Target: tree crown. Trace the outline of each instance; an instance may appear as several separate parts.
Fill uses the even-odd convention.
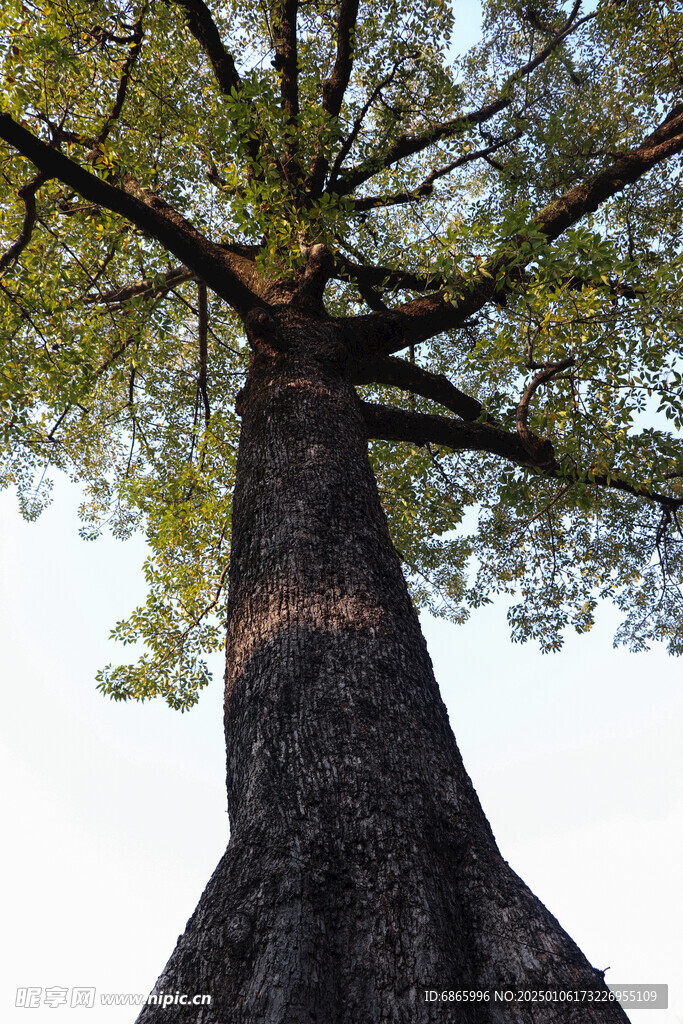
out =
[[[150,545],[148,602],[113,630],[120,641],[147,645],[137,664],[102,670],[99,686],[116,699],[162,695],[175,707],[189,707],[208,678],[202,654],[221,645],[237,426],[235,401],[249,362],[243,327],[255,310],[333,320],[348,347],[350,373],[364,401],[372,458],[395,540],[417,601],[458,620],[499,592],[515,596],[509,615],[514,640],[536,638],[547,651],[561,646],[563,628],[589,629],[599,597],[614,599],[625,615],[617,640],[638,649],[665,637],[673,654],[683,651],[679,588],[683,462],[676,434],[683,421],[680,350],[683,298],[680,153],[683,148],[683,14],[678,3],[607,0],[590,3],[487,1],[483,6],[482,40],[465,52],[457,47],[461,7],[444,0],[245,0],[54,0],[9,0],[0,13],[3,96],[0,112],[0,245],[2,485],[16,485],[24,515],[36,516],[49,497],[49,473],[64,469],[84,485],[82,533],[94,537],[106,523],[121,538],[143,526]]]

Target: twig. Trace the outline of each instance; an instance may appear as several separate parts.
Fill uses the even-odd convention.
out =
[[[575,357],[571,356],[557,363],[548,364],[534,377],[525,390],[521,400],[517,407],[516,420],[516,427],[521,441],[525,448],[532,456],[536,455],[540,441],[528,426],[528,418],[530,401],[539,386],[550,381],[554,377],[562,371],[575,364]]]

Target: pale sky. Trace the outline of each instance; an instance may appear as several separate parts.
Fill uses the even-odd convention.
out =
[[[3,880],[0,1014],[8,1022],[72,1019],[69,1007],[14,1008],[16,987],[94,986],[99,993],[146,993],[152,987],[225,847],[226,833],[220,656],[215,659],[216,679],[195,709],[183,716],[161,704],[113,704],[95,692],[94,673],[118,653],[107,638],[110,627],[142,599],[142,542],[83,541],[77,536],[77,493],[60,483],[53,504],[34,525],[20,520],[12,494],[0,494],[0,675],[3,683],[2,764],[5,840],[0,853],[0,876]],[[659,650],[637,656],[610,648],[615,616],[606,608],[593,635],[570,638],[562,654],[546,655],[509,643],[503,606],[478,611],[464,628],[427,619],[424,625],[435,668],[463,755],[504,855],[599,968],[610,967],[606,979],[620,983],[669,983],[671,1010],[632,1011],[633,1022],[683,1023],[680,854],[683,843],[682,664]],[[86,1024],[130,1024],[137,1014],[131,1007],[78,1009]]]

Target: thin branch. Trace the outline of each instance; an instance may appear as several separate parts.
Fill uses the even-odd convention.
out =
[[[115,363],[119,357],[127,351],[130,346],[139,340],[137,332],[127,338],[93,371],[92,378],[93,382],[105,373],[107,369]]]
[[[454,282],[436,271],[422,274],[400,269],[355,262],[336,252],[334,278],[341,280],[350,280],[356,283],[360,293],[371,309],[387,309],[379,290],[387,290],[394,292],[403,290],[424,293],[429,292],[436,288],[453,288]],[[615,278],[610,280],[608,286],[609,294],[616,298],[633,299],[644,293]],[[568,289],[577,291],[596,286],[591,280],[583,278],[580,270],[563,281],[558,282]],[[536,278],[533,274],[519,270],[516,275],[518,284],[522,286],[532,284]],[[363,259],[362,255],[346,244],[345,247],[357,257]],[[461,276],[461,283],[465,284],[465,278]],[[605,286],[602,281],[600,287]]]
[[[329,185],[327,189],[341,195],[348,195],[364,182],[406,157],[417,154],[433,144],[484,123],[513,104],[515,96],[515,85],[547,60],[557,47],[571,34],[587,21],[595,16],[594,12],[577,21],[576,17],[581,5],[581,0],[576,0],[566,22],[546,46],[524,65],[516,70],[504,83],[499,96],[493,101],[475,110],[430,127],[416,136],[401,135],[387,152],[369,165],[363,165],[350,169],[340,177],[333,190]]]
[[[18,196],[24,201],[25,211],[22,226],[16,239],[0,257],[0,273],[17,260],[31,239],[36,219],[36,193],[41,186],[48,179],[41,171],[27,183],[17,190]]]
[[[97,287],[98,293],[102,293],[99,284],[100,279],[111,262],[117,254],[119,246],[119,239],[117,238],[112,243],[108,251],[102,260],[98,268],[93,275],[89,279],[86,291],[81,297],[84,301],[86,296],[93,288]]]
[[[131,414],[132,423],[131,442],[125,475],[125,479],[129,478],[136,438],[136,431],[137,421],[135,415]]]
[[[115,100],[110,113],[96,140],[98,145],[102,146],[106,140],[112,128],[118,119],[122,111],[132,71],[141,51],[143,39],[143,17],[147,9],[147,4],[144,5],[142,13],[133,26],[133,31],[129,41],[130,51],[123,67]]]
[[[547,587],[551,592],[555,585],[555,579],[558,570],[557,563],[557,556],[554,531],[551,514],[549,510],[547,514],[549,529],[551,543],[552,563],[552,568],[550,576],[550,580]]]
[[[218,579],[215,590],[213,600],[203,608],[200,612],[173,641],[170,649],[160,658],[154,661],[149,665],[149,669],[159,669],[171,658],[178,647],[182,647],[185,640],[192,630],[199,626],[203,619],[207,617],[212,610],[217,606],[222,592],[229,567],[229,563],[226,563],[223,568]]]
[[[133,27],[132,35],[126,38],[114,37],[103,29],[95,35],[95,29],[90,34],[100,39],[105,37],[123,45],[128,44],[130,49],[123,66],[116,95],[111,110],[97,136],[91,136],[65,129],[63,124],[57,124],[44,114],[37,112],[36,117],[49,128],[54,141],[58,143],[65,142],[87,148],[86,160],[93,164],[101,153],[105,142],[120,115],[123,108],[133,68],[141,52],[144,35],[143,28],[143,18],[149,5],[145,4],[141,14]]]
[[[543,384],[549,382],[560,373],[571,366],[575,365],[575,356],[570,356],[559,362],[544,366],[528,385],[525,390],[516,410],[516,428],[524,447],[532,456],[539,445],[539,438],[530,429],[528,425],[529,406],[532,398],[538,388]]]
[[[54,360],[53,353],[47,338],[36,321],[25,307],[20,294],[14,293],[5,285],[0,280],[0,290],[5,295],[9,302],[17,308],[21,320],[32,328],[41,341],[47,357],[57,372],[66,377],[65,373]]]
[[[134,365],[133,365],[130,372],[129,377],[128,402],[128,406],[133,407],[135,388],[135,383],[136,369]],[[136,352],[138,347],[136,344]]]
[[[165,274],[142,280],[129,285],[106,292],[100,295],[86,295],[83,301],[88,304],[104,302],[111,307],[119,307],[132,299],[142,299],[150,297],[159,298],[180,284],[195,279],[195,275],[187,267],[178,267]]]
[[[512,541],[510,547],[515,545],[525,529],[548,513],[571,489],[575,485],[570,483],[559,488],[555,495],[539,510],[521,523],[514,523],[513,526],[517,531],[515,537]]]
[[[383,196],[370,196],[352,200],[350,203],[352,211],[357,213],[375,209],[415,202],[433,193],[435,181],[457,169],[479,159],[485,159],[495,152],[521,137],[522,132],[518,131],[511,136],[490,145],[483,149],[464,154],[449,163],[430,172],[420,185],[414,189]]]
[[[197,386],[203,402],[205,425],[208,426],[211,414],[207,388],[208,356],[207,346],[208,328],[207,286],[201,281],[197,284],[198,302],[198,330],[199,352],[199,370]]]
[[[165,274],[157,275],[97,295],[89,294],[85,296],[83,301],[87,303],[102,302],[117,307],[134,298],[160,297],[184,283],[191,280],[198,280],[197,275],[186,267],[180,266],[170,270]],[[249,246],[221,244],[221,249],[245,260],[254,260],[260,249],[260,246]],[[110,258],[109,256],[91,283],[96,282]]]
[[[74,262],[82,271],[85,277],[89,279],[89,287],[93,287],[97,288],[97,292],[101,295],[101,290],[97,283],[98,279],[106,264],[107,260],[105,257],[105,263],[93,276],[82,258],[49,224],[44,218],[38,217],[39,222],[45,231],[53,237],[59,246]],[[111,309],[107,307],[107,313],[115,330],[117,329],[116,322]]]
[[[63,124],[58,124],[43,113],[38,111],[35,115],[36,119],[47,126],[50,132],[54,144],[64,142],[85,147],[91,151],[97,144],[97,138],[94,136],[90,136],[63,128]]]
[[[403,56],[393,67],[389,73],[381,82],[376,85],[355,119],[350,132],[344,140],[331,167],[329,177],[328,190],[332,190],[332,186],[338,177],[344,160],[350,151],[359,133],[366,115],[372,105],[381,93],[382,89],[391,84],[401,65],[407,60],[415,57],[414,52]]]
[[[468,476],[470,483],[474,485],[473,489],[466,489],[460,481],[454,481],[443,467],[437,456],[428,442],[425,446],[430,459],[443,481],[451,492],[457,489],[461,492],[464,497],[466,502],[470,504],[476,504],[478,499],[476,490],[478,481],[472,479],[472,474],[468,472],[462,465],[462,459],[458,458],[456,465],[462,474]]]
[[[217,582],[213,600],[206,606],[196,618],[185,630],[181,635],[180,642],[185,638],[192,628],[196,627],[217,605],[225,583],[229,566],[226,562],[221,572]]]
[[[193,315],[198,317],[198,309],[189,302],[175,286],[169,293],[170,299],[176,301],[186,308]],[[207,327],[207,333],[217,345],[227,351],[237,354],[237,350],[222,340],[210,326]],[[245,376],[247,371],[246,370],[236,370],[228,372],[228,376]]]
[[[69,403],[56,421],[46,437],[46,440],[59,444],[59,440],[53,436],[73,406]]]

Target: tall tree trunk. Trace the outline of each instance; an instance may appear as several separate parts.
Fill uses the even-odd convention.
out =
[[[231,836],[229,845],[154,991],[212,994],[212,1007],[145,1007],[140,1024],[180,1021],[207,1024],[342,1024],[446,1021],[450,1013],[442,1004],[425,1001],[425,990],[533,987],[594,988],[603,982],[559,925],[503,860],[462,763],[389,533],[368,459],[365,426],[356,394],[344,376],[341,352],[329,322],[292,331],[286,356],[264,348],[255,359],[242,402],[242,428],[234,504],[228,628],[225,715]],[[619,1005],[490,1003],[458,1005],[458,1022],[626,1021]]]

